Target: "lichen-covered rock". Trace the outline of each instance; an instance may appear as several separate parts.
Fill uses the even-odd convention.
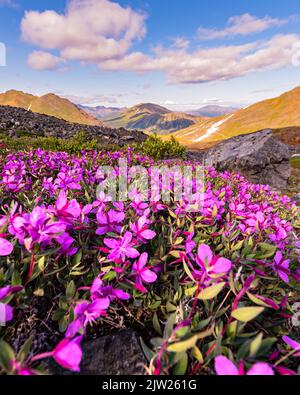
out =
[[[90,340],[83,343],[83,358],[81,364],[81,370],[80,374],[85,375],[140,375],[145,374],[144,364],[146,364],[146,360],[141,348],[137,334],[133,330],[127,329],[114,334],[101,337],[94,340]],[[51,362],[50,370],[55,374],[71,374],[71,372],[63,370],[59,367]]]
[[[206,151],[204,158],[206,162],[216,166],[220,170],[237,171],[246,177],[249,181],[259,184],[267,184],[279,190],[285,189],[291,173],[290,162],[289,164],[290,152],[289,147],[277,139],[273,136],[272,130],[268,129],[259,132],[237,136],[222,142]]]

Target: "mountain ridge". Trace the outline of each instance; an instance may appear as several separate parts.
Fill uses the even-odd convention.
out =
[[[20,108],[37,113],[59,118],[69,122],[87,125],[101,125],[101,122],[84,111],[67,99],[51,93],[40,96],[37,96],[13,89],[0,94],[0,105]]]

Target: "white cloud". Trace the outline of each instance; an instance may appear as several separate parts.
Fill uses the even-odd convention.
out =
[[[22,39],[41,48],[51,50],[58,50],[60,53],[60,57],[66,60],[78,60],[84,62],[98,62],[113,59],[117,59],[125,55],[135,40],[142,39],[146,31],[144,22],[145,20],[145,15],[134,11],[129,7],[123,7],[109,0],[70,0],[64,14],[60,14],[55,11],[48,10],[43,12],[33,11],[27,11],[21,23]]]
[[[249,74],[249,73],[267,70],[278,69],[290,65],[294,52],[294,44],[300,41],[300,36],[293,34],[286,35],[276,35],[271,40],[250,43],[242,45],[222,46],[214,48],[202,48],[192,52],[163,49],[155,52],[154,56],[148,56],[140,52],[132,53],[120,59],[101,62],[99,65],[103,70],[118,70],[140,72],[162,71],[165,72],[170,83],[201,83],[215,81],[225,80]]]
[[[21,24],[22,36],[24,40],[41,48],[43,50],[34,52],[29,56],[28,64],[37,70],[55,69],[68,60],[78,60],[84,63],[95,63],[101,70],[114,71],[130,71],[139,73],[160,71],[166,74],[168,83],[199,83],[226,80],[256,72],[281,68],[291,64],[295,46],[300,40],[300,36],[293,34],[277,35],[268,40],[248,43],[241,45],[227,45],[206,48],[202,47],[192,50],[189,41],[182,37],[175,38],[169,49],[159,46],[152,48],[152,53],[134,52],[132,48],[135,41],[143,38],[146,32],[145,21],[145,15],[128,7],[124,7],[110,0],[69,0],[68,5],[64,13],[60,14],[52,10],[42,12],[32,11],[26,12]],[[225,30],[202,29],[202,34],[207,38],[214,38],[235,35],[244,35],[264,30],[268,28],[285,24],[291,17],[285,20],[267,17],[259,19],[248,14],[229,18],[228,26]],[[58,51],[59,56],[54,56],[48,52],[53,50]]]
[[[41,71],[46,70],[55,70],[59,68],[64,61],[62,59],[47,52],[41,51],[33,51],[29,56],[27,62],[30,67],[35,70]]]
[[[284,25],[295,18],[294,16],[290,17],[286,19],[280,19],[267,16],[263,18],[258,18],[248,13],[242,15],[230,17],[227,23],[227,27],[223,29],[209,29],[201,27],[198,30],[198,37],[202,40],[206,40],[221,39],[227,37],[241,35],[243,36],[264,31],[270,28],[275,27],[279,27]]]
[[[189,47],[190,43],[190,41],[182,37],[178,37],[174,39],[174,42],[172,46],[173,48],[182,49],[187,49]]]

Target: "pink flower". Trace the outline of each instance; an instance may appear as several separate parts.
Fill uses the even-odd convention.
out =
[[[82,336],[79,336],[71,340],[69,339],[63,339],[56,347],[52,353],[52,355],[56,362],[64,368],[72,371],[76,371],[76,372],[80,371],[80,364],[82,357],[82,350],[80,344],[82,340]]]
[[[103,281],[98,277],[93,281],[93,283],[90,289],[91,297],[92,301],[100,299],[107,298],[112,301],[116,299],[126,300],[130,299],[130,295],[124,291],[119,289],[117,289],[109,285],[105,285]]]
[[[218,375],[245,375],[245,374],[243,364],[241,364],[239,370],[234,363],[224,356],[219,356],[215,358],[215,370]],[[269,364],[260,362],[254,364],[249,370],[246,375],[274,375],[273,370]]]
[[[0,236],[0,256],[7,256],[11,254],[14,248],[12,243],[5,239]]]
[[[156,235],[156,233],[148,228],[147,223],[147,217],[142,215],[136,223],[133,223],[130,227],[130,228],[134,234],[140,241],[145,242],[148,240],[152,240]]]
[[[123,237],[121,237],[118,239],[111,239],[105,238],[104,241],[105,245],[111,249],[110,254],[109,252],[108,258],[109,260],[116,261],[120,260],[125,263],[126,257],[131,258],[135,258],[139,256],[139,252],[134,248],[133,249],[132,237],[132,233],[128,232],[126,232]]]
[[[157,279],[157,275],[147,267],[146,266],[148,259],[148,255],[147,253],[143,253],[140,257],[138,261],[134,263],[132,268],[135,273],[136,271],[136,285],[135,283],[136,288],[142,292],[147,292],[147,291],[143,285],[143,282],[148,283],[152,283],[156,281]]]
[[[196,259],[197,264],[200,266],[201,270],[202,271],[194,270],[195,275],[202,277],[204,275],[211,278],[215,278],[220,276],[220,275],[228,273],[231,269],[232,265],[231,261],[225,258],[216,256],[214,257],[212,251],[208,245],[203,244],[198,247],[198,251]]]
[[[91,324],[102,315],[106,312],[104,311],[109,307],[110,301],[108,297],[96,300],[91,303],[86,301],[79,302],[76,306],[74,310],[75,315],[75,319],[69,326],[66,332],[66,336],[70,338],[76,335],[78,331],[85,328],[89,324]]]
[[[281,252],[282,251],[278,251],[275,256],[274,258],[274,262],[273,267],[276,272],[279,276],[284,282],[289,283],[289,276],[288,276],[290,273],[289,266],[290,260],[285,260]]]
[[[101,235],[105,234],[109,232],[115,232],[119,233],[120,232],[122,228],[121,223],[124,219],[126,215],[122,212],[118,212],[114,210],[110,209],[107,213],[103,212],[100,210],[97,214],[97,220],[99,224],[100,225],[96,231],[96,234]]]
[[[58,197],[55,205],[57,216],[62,219],[70,219],[77,218],[79,217],[81,213],[81,209],[79,203],[74,199],[70,201],[68,201],[66,193],[62,190],[59,195]]]

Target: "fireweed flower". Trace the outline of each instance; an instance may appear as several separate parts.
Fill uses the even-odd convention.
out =
[[[107,257],[110,260],[119,262],[118,261],[120,260],[125,263],[126,258],[135,258],[139,256],[139,252],[134,248],[133,249],[132,234],[133,233],[127,232],[122,236],[121,236],[117,239],[111,239],[105,238],[104,240],[104,244],[111,249]]]
[[[284,258],[281,252],[282,251],[277,251],[277,252],[274,258],[273,269],[284,282],[289,283],[289,278],[290,270],[289,268],[290,260]]]
[[[121,222],[125,219],[125,214],[122,212],[118,212],[112,209],[107,212],[98,211],[97,215],[98,227],[96,231],[97,236],[98,235],[103,235],[109,232],[113,232],[120,233],[120,232],[122,228]]]
[[[146,266],[148,261],[148,253],[144,253],[139,257],[138,261],[135,262],[132,267],[133,272],[135,272],[135,286],[139,291],[143,292],[147,292],[146,288],[143,286],[143,282],[149,284],[154,282],[158,279],[156,273],[151,270]]]
[[[216,256],[214,257],[212,251],[208,245],[202,244],[198,248],[198,250],[196,258],[196,262],[200,268],[200,270],[194,269],[195,277],[203,279],[208,279],[217,278],[221,277],[226,274],[231,270],[232,265],[231,261],[225,258]]]
[[[143,216],[139,218],[139,220],[135,223],[131,224],[130,228],[133,233],[137,238],[137,239],[142,242],[146,244],[147,240],[151,240],[156,236],[155,232],[149,229],[147,223],[148,221],[146,216]]]
[[[90,290],[91,296],[91,300],[93,301],[101,299],[105,299],[105,301],[108,297],[110,301],[117,299],[126,300],[130,299],[130,295],[124,291],[105,284],[98,276],[93,282],[91,287]]]
[[[80,364],[82,357],[82,352],[80,344],[82,340],[83,336],[79,336],[73,339],[63,339],[56,347],[51,354],[57,363],[66,369],[77,372],[80,371]]]
[[[274,375],[273,370],[269,364],[261,362],[255,364],[249,369],[247,373],[245,373],[244,366],[242,362],[238,369],[234,363],[227,358],[223,356],[219,356],[215,358],[215,370],[218,375],[247,375]]]
[[[70,201],[68,201],[65,191],[61,191],[57,199],[55,206],[55,215],[62,220],[67,222],[78,218],[81,214],[81,209],[79,204],[74,198]]]
[[[88,324],[92,325],[94,321],[95,321],[101,316],[105,314],[105,310],[109,307],[110,302],[109,298],[105,297],[107,298],[98,299],[93,302],[86,301],[78,302],[74,310],[75,315],[75,319],[68,327],[66,333],[66,337],[72,338],[79,330],[85,329]]]

